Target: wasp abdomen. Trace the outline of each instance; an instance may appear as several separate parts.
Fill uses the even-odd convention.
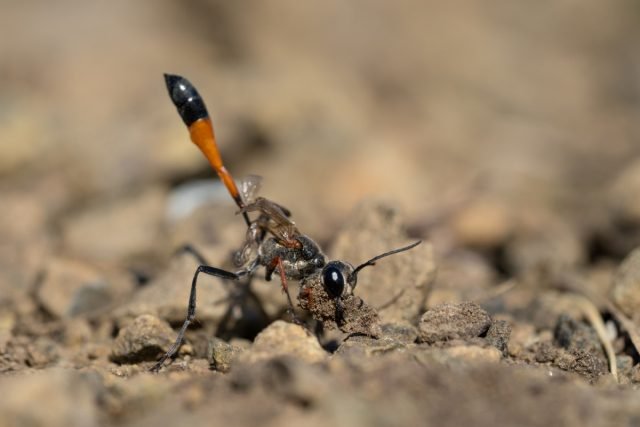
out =
[[[171,99],[177,109],[180,116],[186,125],[189,126],[196,121],[201,119],[205,119],[209,117],[206,107],[200,95],[193,85],[186,78],[176,75],[164,74],[166,85]]]

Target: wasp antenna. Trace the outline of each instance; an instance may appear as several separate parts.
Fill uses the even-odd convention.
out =
[[[417,246],[423,242],[420,240],[407,246],[395,249],[381,254],[376,256],[369,260],[357,266],[351,274],[349,278],[350,282],[354,283],[353,287],[355,287],[356,280],[358,272],[364,268],[368,266],[372,266],[380,259],[397,253],[406,251],[411,249]]]
[[[163,74],[169,95],[179,114],[189,131],[191,139],[201,150],[222,181],[237,205],[242,209],[245,205],[236,184],[231,175],[224,166],[216,141],[212,123],[203,100],[194,86],[185,78],[179,75]],[[248,226],[250,225],[250,220],[246,211],[243,216]]]

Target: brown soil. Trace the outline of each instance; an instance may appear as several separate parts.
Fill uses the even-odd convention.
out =
[[[325,2],[133,2],[95,3],[67,0],[51,5],[14,1],[0,13],[0,394],[0,425],[50,426],[265,425],[611,426],[639,424],[640,318],[640,103],[639,8],[629,1],[532,4],[503,1],[481,5],[415,1]],[[361,270],[354,297],[346,302],[344,320],[355,329],[369,328],[375,337],[342,334],[329,322],[323,327],[298,308],[304,327],[290,323],[277,277],[267,283],[261,269],[248,287],[205,276],[199,281],[197,316],[176,359],[154,374],[148,371],[173,341],[185,315],[196,258],[177,249],[189,243],[213,266],[232,269],[231,257],[244,241],[245,226],[236,208],[188,136],[165,91],[162,72],[185,74],[199,89],[210,109],[225,162],[236,178],[253,173],[265,177],[263,195],[291,209],[298,228],[320,244],[328,257],[357,264],[420,238],[422,245]],[[329,300],[317,313],[336,317]]]

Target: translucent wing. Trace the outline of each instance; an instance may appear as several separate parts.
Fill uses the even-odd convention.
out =
[[[289,243],[295,242],[294,238],[298,236],[299,232],[296,227],[294,222],[289,217],[290,213],[287,209],[269,200],[262,197],[258,197],[251,203],[246,205],[240,212],[260,212],[261,216],[257,219],[262,228],[270,232],[281,241]]]
[[[262,184],[262,177],[257,175],[249,175],[241,179],[239,183],[239,191],[241,195],[243,202],[247,205],[251,204],[256,198],[259,191],[260,191]]]

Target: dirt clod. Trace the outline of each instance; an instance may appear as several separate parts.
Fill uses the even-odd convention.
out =
[[[167,323],[151,315],[141,315],[132,322],[121,329],[114,341],[110,357],[113,362],[120,363],[135,363],[155,360],[163,353],[167,351],[175,339],[175,333]]]
[[[587,351],[575,349],[571,351],[560,351],[556,357],[554,363],[561,369],[568,371],[575,372],[588,378],[589,379],[594,380],[608,372],[607,364],[602,359]]]
[[[276,321],[270,325],[259,334],[257,335],[253,344],[249,351],[242,353],[239,358],[239,362],[250,363],[254,363],[261,360],[265,360],[281,356],[291,356],[309,363],[316,363],[326,361],[328,356],[326,352],[320,345],[316,337],[304,328],[298,325],[281,321]]]
[[[226,342],[219,338],[215,337],[209,340],[208,358],[211,369],[221,372],[228,372],[231,368],[232,363],[243,350],[243,349]]]
[[[421,318],[418,326],[420,332],[419,339],[423,342],[431,344],[441,341],[446,341],[456,339],[468,339],[480,336],[488,331],[492,321],[490,315],[478,305],[472,302],[465,302],[458,304],[451,304],[445,303],[434,307],[425,312]]]
[[[504,320],[497,320],[493,321],[486,334],[485,340],[491,345],[495,347],[502,352],[502,354],[506,356],[508,353],[508,344],[511,333],[511,327],[510,323]]]

